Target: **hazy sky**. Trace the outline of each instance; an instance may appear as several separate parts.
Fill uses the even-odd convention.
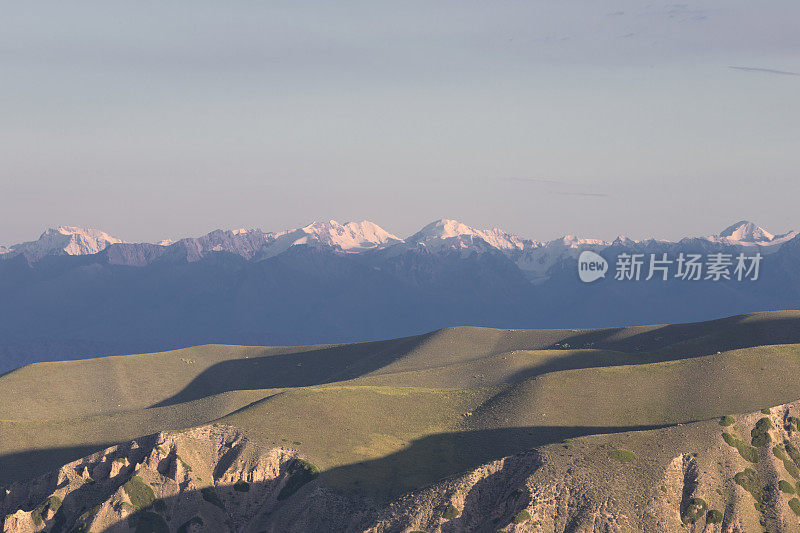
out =
[[[414,2],[131,1],[100,0],[95,2],[3,2],[0,26],[0,245],[34,239],[45,227],[63,224],[98,227],[127,240],[151,240],[200,234],[215,228],[256,227],[272,231],[320,220],[369,219],[404,237],[435,218],[456,218],[478,227],[497,227],[543,240],[567,233],[608,238],[621,234],[670,238],[716,232],[740,218],[753,219],[774,233],[800,228],[800,1],[725,0],[673,4],[599,0]]]

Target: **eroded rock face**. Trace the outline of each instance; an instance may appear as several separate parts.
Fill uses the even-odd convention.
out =
[[[277,448],[262,451],[234,428],[207,426],[180,433],[162,433],[125,445],[115,446],[68,464],[57,471],[27,483],[11,485],[0,499],[0,513],[5,516],[4,531],[169,531],[248,531],[252,521],[270,512],[287,481],[295,471],[296,454]]]
[[[582,437],[497,460],[390,501],[378,504],[368,494],[336,491],[319,479],[315,468],[290,450],[259,446],[234,427],[205,426],[178,433],[163,433],[114,447],[73,462],[42,477],[0,491],[0,512],[5,532],[84,532],[88,531],[221,532],[426,532],[657,531],[723,532],[800,531],[800,403],[796,402],[760,412],[651,430]]]

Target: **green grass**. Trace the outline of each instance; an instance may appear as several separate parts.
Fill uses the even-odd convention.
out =
[[[520,524],[525,522],[531,519],[531,516],[529,512],[525,509],[516,514],[513,519],[514,524]]]
[[[773,446],[773,453],[775,457],[782,461],[784,467],[789,474],[796,479],[800,479],[800,470],[797,465],[790,457],[787,453],[780,445]]]
[[[449,520],[456,518],[461,514],[459,510],[453,504],[448,504],[444,511],[443,510],[442,516],[444,519]]]
[[[784,444],[787,453],[794,463],[800,467],[800,450],[792,443],[787,441]]]
[[[43,514],[50,512],[56,513],[62,505],[62,500],[57,496],[52,496],[35,508],[31,513],[31,518],[36,526],[40,526],[44,524]]]
[[[436,434],[449,434],[458,429],[463,421],[462,413],[474,410],[490,396],[491,390],[426,389],[406,387],[343,387],[315,387],[289,391],[266,399],[223,419],[224,424],[248,428],[248,436],[260,442],[268,442],[269,435],[282,434],[298,435],[303,443],[303,453],[319,466],[318,471],[328,470],[327,482],[336,488],[351,489],[355,486],[378,496],[390,497],[424,485],[475,464],[470,454],[481,452],[487,444],[496,447],[498,443],[479,443],[477,447],[455,456],[444,448],[424,454],[414,443]],[[295,481],[289,481],[280,498],[285,498],[299,488]],[[403,465],[384,463],[378,459],[394,455]],[[264,420],[273,421],[268,432],[261,429]],[[297,482],[311,478],[300,473]],[[409,454],[420,454],[412,458]]]
[[[94,518],[99,511],[100,506],[99,504],[85,511],[80,514],[73,529],[70,533],[90,533],[88,528],[89,524]]]
[[[580,332],[593,337],[591,349],[573,342],[573,331],[501,330],[486,328],[450,328],[426,335],[381,342],[325,347],[282,348],[203,346],[161,353],[32,365],[0,377],[0,434],[10,437],[0,440],[0,485],[40,474],[102,447],[164,430],[178,430],[212,422],[242,427],[253,440],[269,446],[281,434],[302,451],[334,488],[359,489],[379,497],[392,497],[506,455],[600,431],[710,420],[726,425],[731,413],[748,413],[799,398],[800,345],[781,345],[763,331],[777,330],[788,320],[798,321],[800,312],[755,315],[693,325],[636,327]],[[758,461],[754,447],[732,441],[746,460]],[[686,389],[697,392],[693,402],[677,401]],[[22,461],[22,452],[39,449],[40,456]],[[752,378],[771,385],[753,390]],[[573,348],[549,349],[568,340]],[[570,453],[581,446],[580,439],[570,442]],[[768,432],[758,432],[757,442],[770,437]]]
[[[795,494],[796,492],[794,486],[790,483],[784,480],[780,480],[778,486],[780,491],[787,494]]]
[[[766,496],[760,476],[755,470],[748,468],[743,471],[738,473],[734,477],[734,481],[750,494],[755,500],[756,508],[761,511],[765,502]]]
[[[570,340],[573,348],[548,349],[575,332],[502,331],[484,328],[452,328],[428,335],[380,343],[324,348],[318,357],[312,348],[201,347],[165,353],[36,366],[0,377],[0,400],[30,384],[61,378],[66,385],[45,392],[41,398],[21,398],[18,412],[0,404],[13,418],[0,416],[0,433],[11,436],[0,443],[0,458],[40,447],[50,450],[30,463],[30,471],[65,462],[99,447],[162,430],[180,429],[210,422],[242,428],[259,451],[279,442],[302,447],[303,456],[286,471],[278,497],[284,501],[318,477],[333,488],[360,491],[381,501],[460,473],[497,458],[540,447],[555,471],[572,461],[611,486],[637,486],[645,478],[655,490],[664,482],[662,474],[676,455],[698,453],[702,469],[716,477],[714,464],[729,461],[734,451],[719,445],[719,435],[746,460],[757,464],[761,447],[768,444],[786,471],[778,476],[798,480],[800,453],[792,443],[773,442],[777,437],[769,418],[761,418],[751,430],[743,424],[765,405],[777,405],[800,398],[800,345],[779,345],[761,331],[767,319],[747,318],[705,325],[630,328],[580,333],[598,336],[592,349]],[[733,479],[753,496],[755,507],[762,511],[773,504],[756,469],[746,469]],[[136,483],[124,488],[139,515],[155,514],[162,506]],[[685,520],[713,523],[719,512],[693,500]],[[648,504],[631,492],[630,500],[615,503],[615,511],[640,513]],[[0,483],[20,475],[26,465],[0,460]],[[212,483],[201,454],[181,452]],[[225,509],[213,487],[200,489],[208,504]],[[738,328],[749,329],[762,345],[747,347],[750,337],[740,335]],[[524,497],[510,494],[508,506],[530,505]],[[100,390],[81,389],[88,371]],[[238,483],[225,492],[226,498],[242,492],[246,482]],[[676,514],[674,494],[664,486],[663,494]],[[799,424],[791,417],[785,422],[792,439]],[[737,458],[721,467],[731,478]],[[174,364],[177,356],[193,359],[194,365]],[[276,359],[293,373],[284,375],[271,361]],[[120,380],[115,391],[99,377]],[[713,479],[720,484],[704,488],[712,495],[725,479]],[[173,530],[191,514],[174,517]],[[96,492],[107,485],[104,480],[85,492]],[[769,490],[789,489],[788,480]],[[692,403],[684,400],[688,390],[695,392]],[[124,376],[135,376],[136,384],[129,384]],[[770,386],[754,386],[754,377]],[[453,511],[440,506],[441,517]],[[668,426],[658,430],[645,430],[649,426]],[[176,457],[188,471],[191,465]],[[525,510],[521,521],[532,519]],[[150,407],[166,401],[173,405]]]
[[[636,457],[635,453],[631,451],[622,449],[616,449],[609,452],[609,456],[613,459],[620,462],[624,463],[628,463],[634,461]]]
[[[796,498],[791,498],[788,502],[788,504],[790,508],[796,515],[800,516],[800,499]]]
[[[133,507],[136,512],[149,508],[155,500],[155,495],[152,489],[141,477],[137,475],[128,480],[122,487],[130,500]]]
[[[737,449],[742,458],[752,463],[756,463],[759,462],[759,457],[757,449],[749,445],[745,442],[737,438],[732,433],[723,432],[722,437],[727,444]]]
[[[175,456],[177,460],[181,464],[185,471],[190,472],[192,471],[192,467],[183,460],[180,456],[176,454]]]

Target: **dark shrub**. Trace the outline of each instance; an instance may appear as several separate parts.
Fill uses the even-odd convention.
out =
[[[697,520],[705,515],[708,509],[707,503],[702,498],[692,498],[688,503],[687,507],[681,515],[682,522],[685,524],[694,524]]]
[[[135,533],[170,533],[169,527],[163,517],[155,513],[147,511],[141,511],[130,516],[128,521],[130,526],[135,528]]]
[[[450,520],[458,517],[460,514],[459,510],[452,504],[448,504],[443,513],[443,518]]]
[[[800,516],[800,500],[796,497],[789,500],[788,504],[791,509],[796,515]]]
[[[201,489],[201,494],[204,500],[219,508],[224,511],[226,510],[224,505],[221,500],[220,500],[216,491],[213,487],[206,487]]]
[[[773,427],[769,418],[764,417],[759,420],[751,431],[751,435],[752,439],[751,444],[755,447],[763,446],[772,441],[768,431]]]
[[[318,477],[320,473],[318,468],[310,462],[300,459],[296,459],[293,463],[289,477],[277,497],[278,500],[282,500],[291,496],[305,484],[312,481]]]
[[[739,440],[733,435],[724,431],[721,438],[729,445],[736,448],[740,455],[749,462],[753,463],[757,463],[759,459],[758,451],[743,441]]]
[[[756,501],[756,508],[760,511],[762,511],[766,496],[758,473],[752,469],[748,468],[743,471],[738,473],[734,477],[734,481],[751,494]]]

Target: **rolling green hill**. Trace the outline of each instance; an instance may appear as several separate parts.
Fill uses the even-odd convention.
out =
[[[0,377],[0,485],[30,478],[103,447],[153,433],[215,423],[239,427],[255,442],[293,448],[319,466],[328,482],[340,489],[369,491],[389,498],[491,460],[570,437],[660,427],[736,413],[746,413],[800,399],[800,311],[747,314],[705,323],[592,330],[501,330],[482,328],[450,328],[415,337],[359,344],[289,348],[202,346],[160,353],[30,365]]]

